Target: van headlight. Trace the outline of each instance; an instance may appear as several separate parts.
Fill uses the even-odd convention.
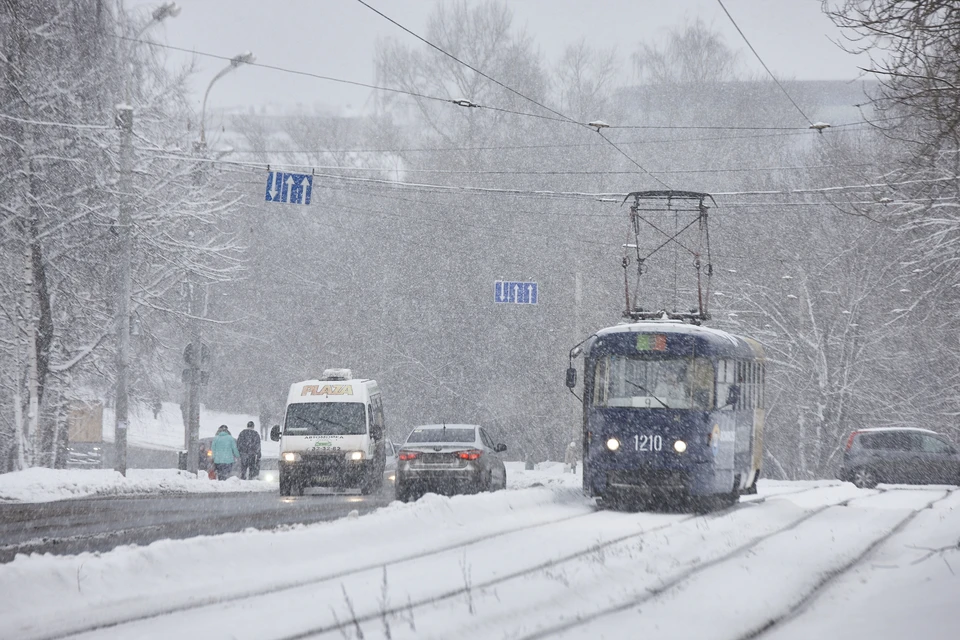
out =
[[[286,452],[282,454],[282,458],[284,462],[297,462],[300,458],[300,454],[293,452]]]
[[[354,451],[347,454],[347,459],[353,461],[358,461],[363,460],[365,456],[363,451]]]

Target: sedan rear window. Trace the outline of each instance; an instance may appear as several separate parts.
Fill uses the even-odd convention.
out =
[[[435,442],[454,443],[471,443],[475,442],[475,429],[469,428],[424,429],[422,428],[415,428],[407,439],[407,443],[431,443]]]
[[[871,449],[907,451],[917,449],[915,434],[907,432],[895,432],[889,432],[871,433],[861,434],[859,444],[866,449]]]

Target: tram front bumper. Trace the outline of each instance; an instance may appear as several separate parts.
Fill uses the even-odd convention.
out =
[[[625,490],[642,493],[672,492],[687,493],[691,490],[691,481],[690,474],[683,470],[655,469],[637,469],[612,471],[607,474],[607,487],[619,490]]]
[[[593,469],[590,477],[584,479],[590,494],[596,496],[612,493],[646,496],[657,494],[680,494],[695,496],[713,493],[714,475],[712,464],[695,464],[682,468],[654,467],[644,467],[624,469]]]

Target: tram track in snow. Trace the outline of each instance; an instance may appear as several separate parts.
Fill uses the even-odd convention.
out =
[[[515,636],[513,640],[539,640],[556,636],[585,626],[602,619],[626,612],[651,603],[713,568],[745,556],[765,542],[794,530],[829,510],[846,507],[855,501],[866,500],[901,490],[881,488],[871,495],[857,496],[832,504],[817,507],[776,530],[754,537],[728,552],[704,562],[692,565],[674,574],[654,587],[647,588],[643,594],[557,624],[540,628],[530,634]],[[788,620],[798,613],[826,587],[871,554],[878,547],[908,525],[920,513],[947,498],[958,489],[948,489],[938,497],[928,501],[925,505],[913,509],[889,530],[876,537],[859,553],[824,574],[818,582],[787,610],[769,619],[737,638],[737,640],[754,640],[784,621]]]
[[[611,538],[575,551],[483,581],[446,590],[442,592],[391,607],[382,607],[374,611],[351,616],[349,620],[337,621],[331,624],[320,625],[288,635],[277,636],[275,640],[300,640],[336,632],[342,633],[363,624],[378,621],[385,617],[409,613],[466,595],[470,592],[493,588],[501,584],[531,575],[601,552],[605,549],[656,533],[660,533],[682,524],[699,519],[707,520],[725,517],[742,508],[763,503],[769,500],[812,491],[825,487],[815,486],[756,498],[746,498],[736,505],[704,514],[696,513],[683,516],[665,523]]]
[[[474,546],[489,541],[542,528],[547,529],[555,526],[604,513],[598,510],[505,529],[442,546],[407,554],[400,554],[390,559],[331,574],[277,584],[265,589],[220,594],[170,606],[96,621],[51,633],[23,636],[43,640],[59,640],[179,615],[230,602],[234,604],[267,596],[315,587],[372,571],[380,571],[387,567],[420,560]],[[561,557],[483,583],[472,585],[471,589],[481,589],[525,575],[534,574],[547,568],[591,554],[632,539],[643,537],[698,518],[719,518],[746,506],[826,488],[820,485],[756,498],[746,496],[739,505],[706,514],[680,515],[675,519],[654,527],[649,527],[598,543]],[[369,613],[339,624],[325,625],[278,637],[287,640],[308,637],[342,629],[355,624],[378,619],[383,615],[394,615],[412,608],[422,607],[463,595],[465,589],[455,589],[420,600],[410,601],[401,606]]]
[[[821,578],[786,610],[772,617],[761,625],[738,637],[737,640],[754,640],[763,636],[776,627],[793,619],[821,595],[834,583],[841,577],[859,565],[877,551],[879,547],[901,532],[905,530],[916,517],[925,510],[933,508],[934,504],[947,499],[960,488],[947,489],[943,496],[930,502],[923,507],[913,510],[890,530],[886,533],[876,538],[858,554],[844,563],[823,574]]]
[[[37,640],[60,640],[130,624],[179,614],[221,604],[226,600],[234,601],[247,600],[313,586],[346,578],[353,575],[405,562],[415,561],[507,536],[543,527],[548,527],[578,519],[594,516],[601,511],[596,510],[503,529],[446,545],[406,554],[399,554],[393,558],[330,574],[275,584],[268,588],[229,593],[222,593],[181,603],[175,606],[161,607],[145,612],[119,616],[49,633],[31,634],[25,631],[21,637]]]

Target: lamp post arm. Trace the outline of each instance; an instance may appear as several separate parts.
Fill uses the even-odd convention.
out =
[[[219,79],[223,77],[236,67],[236,66],[231,63],[216,74],[209,83],[206,89],[202,105],[200,120],[200,141],[201,145],[205,145],[205,113],[209,94],[213,86]]]

